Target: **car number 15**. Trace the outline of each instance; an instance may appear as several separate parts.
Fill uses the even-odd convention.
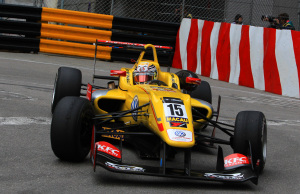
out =
[[[183,104],[171,103],[163,103],[165,115],[165,117],[174,117],[187,118],[186,110],[184,105]]]

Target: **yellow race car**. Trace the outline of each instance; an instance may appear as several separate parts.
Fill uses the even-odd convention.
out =
[[[157,57],[157,52],[164,51],[169,48],[159,46],[117,42],[97,41],[96,45],[101,44],[105,46],[117,45],[121,49],[136,49],[141,50],[141,54],[132,68],[123,68],[111,71],[111,76],[93,75],[93,84],[81,84],[82,76],[80,70],[67,67],[59,67],[55,80],[52,104],[51,144],[54,155],[63,160],[75,162],[84,160],[89,152],[95,170],[97,165],[114,172],[193,179],[228,182],[242,182],[248,180],[257,183],[259,173],[263,171],[266,161],[267,125],[264,113],[256,111],[243,111],[238,114],[234,126],[218,121],[221,98],[219,97],[217,112],[212,107],[212,96],[210,86],[207,82],[201,81],[195,73],[183,69],[177,73],[163,72],[160,67]],[[219,145],[215,172],[193,169],[191,162],[191,153],[199,151],[199,146],[214,148],[217,143],[232,146],[233,153],[224,158],[222,149]],[[157,160],[157,165],[152,166],[128,164],[122,162],[124,148],[127,144],[135,148],[142,159],[150,159]],[[180,152],[184,152],[184,159],[182,168],[178,169],[168,168],[168,162]],[[94,85],[94,79],[105,79],[109,80],[106,87],[102,87]],[[215,137],[215,130],[220,130],[230,137],[226,140]],[[145,53],[151,51],[154,59],[145,59]],[[211,136],[203,133],[203,128],[212,129]]]

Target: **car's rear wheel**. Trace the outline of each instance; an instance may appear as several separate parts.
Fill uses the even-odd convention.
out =
[[[93,124],[92,120],[93,116],[93,108],[90,102],[86,99],[78,97],[65,97],[60,100],[55,109],[53,115],[52,119],[50,136],[52,149],[55,155],[59,158],[63,160],[74,162],[78,162],[84,160],[89,152],[91,144],[92,130]]]
[[[207,82],[202,80],[200,85],[197,85],[186,83],[186,78],[189,77],[196,78],[200,78],[194,72],[187,70],[182,70],[176,73],[180,80],[180,88],[186,90],[188,94],[190,94],[192,98],[197,98],[205,101],[210,103],[211,105],[212,101],[212,96],[210,84]]]
[[[187,92],[189,91],[196,90],[194,89],[198,86],[197,85],[186,83],[186,79],[187,77],[198,78],[197,74],[194,73],[194,72],[187,70],[181,70],[175,73],[178,77],[180,82],[180,88],[187,91]]]
[[[190,92],[188,92],[191,96],[193,98],[197,98],[205,101],[210,103],[211,105],[212,103],[212,94],[210,84],[208,82],[201,80],[201,84],[196,87],[196,89]]]
[[[81,71],[77,69],[68,67],[60,67],[57,74],[56,75],[54,84],[52,100],[51,105],[51,112],[53,113],[55,108],[57,104],[63,97],[68,96],[80,96],[81,87],[82,75]]]
[[[254,165],[257,167],[259,172],[263,171],[266,162],[267,146],[267,128],[266,119],[263,113],[258,111],[243,111],[238,113],[235,123],[235,130],[233,140],[233,149],[235,153],[240,153],[246,155],[249,153],[249,140],[251,144],[252,157]]]

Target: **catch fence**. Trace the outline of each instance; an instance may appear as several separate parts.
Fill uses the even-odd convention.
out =
[[[278,14],[286,12],[290,15],[290,19],[293,23],[297,30],[299,30],[300,16],[300,0],[248,0],[0,0],[0,3],[22,3],[28,5],[40,6],[55,8],[104,14],[112,15],[120,17],[142,19],[148,20],[179,23],[182,19],[182,18],[189,17],[217,22],[233,22],[236,15],[241,14],[244,20],[243,24],[247,25],[267,27],[269,23],[261,20],[262,15],[266,15],[277,16]]]

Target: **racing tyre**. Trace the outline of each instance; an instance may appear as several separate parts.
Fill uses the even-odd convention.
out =
[[[57,74],[56,74],[53,91],[53,95],[51,105],[51,112],[53,113],[55,108],[57,104],[63,97],[68,96],[80,96],[81,87],[82,75],[81,71],[77,69],[68,67],[60,67]]]
[[[207,82],[202,80],[200,85],[197,86],[196,89],[188,93],[190,94],[192,98],[197,98],[205,101],[210,103],[211,105],[212,103],[212,94],[210,84]]]
[[[240,153],[246,155],[249,153],[249,140],[251,144],[252,157],[254,164],[258,169],[260,173],[263,171],[266,161],[267,145],[267,126],[265,117],[262,112],[254,111],[243,111],[238,113],[235,123],[235,130],[233,138],[233,149],[235,153]]]
[[[93,124],[92,120],[93,116],[93,108],[90,102],[86,99],[78,97],[65,97],[60,100],[55,109],[53,115],[52,119],[50,136],[52,149],[55,155],[62,160],[74,162],[78,162],[83,161],[89,152],[91,144],[92,130]]]

